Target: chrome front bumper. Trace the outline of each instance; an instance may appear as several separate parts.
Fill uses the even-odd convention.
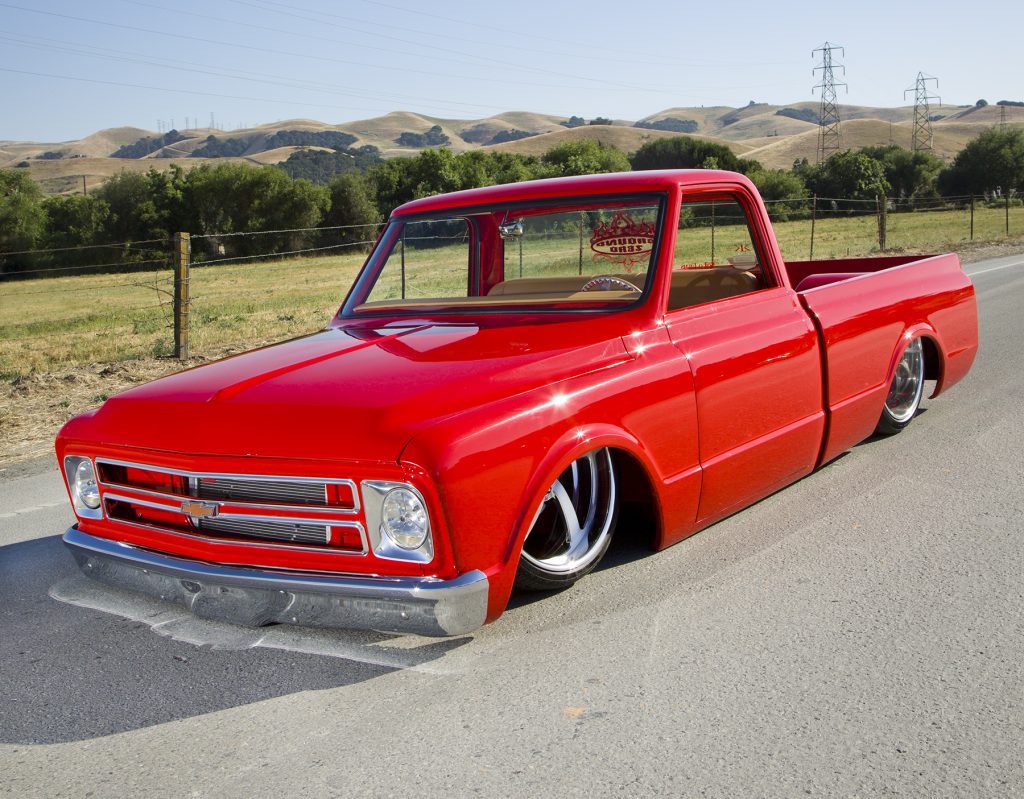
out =
[[[488,579],[481,571],[471,571],[450,581],[419,577],[381,577],[276,571],[211,564],[157,553],[90,535],[72,526],[63,538],[84,573],[99,582],[182,605],[201,618],[249,626],[260,626],[275,623],[371,630],[438,636],[465,634],[481,627],[487,617]]]

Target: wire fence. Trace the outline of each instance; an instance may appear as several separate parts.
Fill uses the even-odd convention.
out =
[[[77,363],[102,363],[143,357],[210,357],[321,328],[342,302],[381,227],[373,225],[213,233],[142,241],[0,253],[0,375]],[[956,249],[962,243],[1024,235],[1024,209],[1019,198],[948,197],[909,200],[794,197],[768,199],[765,204],[785,259],[793,261],[888,252],[933,252]],[[4,268],[16,255],[23,269],[8,273]]]

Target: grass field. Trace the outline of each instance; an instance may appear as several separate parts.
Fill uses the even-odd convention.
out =
[[[116,363],[142,358],[166,357],[172,354],[171,273],[163,272],[54,278],[0,283],[0,375],[7,381],[33,373],[97,363]],[[208,357],[321,328],[338,307],[365,257],[361,252],[321,257],[214,265],[192,268],[190,346],[193,355]],[[896,251],[933,252],[955,249],[970,238],[968,210],[888,214],[887,249]],[[873,214],[859,217],[818,218],[815,225],[814,258],[830,258],[878,253],[877,220]],[[790,260],[806,260],[810,253],[811,220],[774,223],[784,257]],[[1004,209],[977,208],[975,215],[975,240],[998,240],[1005,235]],[[1024,208],[1010,208],[1010,233],[1024,234]],[[443,260],[443,249],[432,257]]]

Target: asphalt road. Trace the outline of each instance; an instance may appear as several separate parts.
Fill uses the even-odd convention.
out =
[[[173,609],[96,588],[77,575],[58,538],[71,520],[55,465],[37,462],[0,476],[0,794],[14,796],[459,796],[463,795],[793,797],[797,796],[1020,797],[1024,790],[1024,256],[971,264],[981,312],[982,349],[969,379],[934,402],[898,437],[869,441],[804,480],[661,554],[619,545],[601,569],[570,590],[518,605],[479,633],[452,640],[272,628],[252,631],[197,621]]]

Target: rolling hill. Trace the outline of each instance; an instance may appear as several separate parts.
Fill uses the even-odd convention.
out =
[[[485,149],[536,156],[563,142],[589,138],[630,152],[655,139],[687,134],[722,143],[742,157],[756,159],[769,168],[788,168],[799,158],[815,159],[817,140],[817,102],[801,102],[788,105],[753,103],[738,109],[722,106],[668,108],[637,121],[616,120],[610,125],[565,126],[569,118],[521,111],[507,112],[483,119],[457,120],[398,111],[378,117],[332,125],[309,119],[292,119],[242,130],[228,131],[200,128],[164,134],[133,127],[104,129],[80,140],[56,143],[0,141],[0,168],[24,168],[50,193],[81,192],[83,183],[90,188],[122,170],[166,169],[173,163],[188,167],[227,160],[258,164],[279,163],[301,149],[373,146],[386,158],[412,155],[427,146],[445,146],[456,152]],[[1002,122],[1024,124],[1024,106],[933,106],[934,153],[949,160],[973,137]],[[909,147],[913,125],[913,107],[878,108],[841,104],[843,146],[851,148],[892,143]]]

